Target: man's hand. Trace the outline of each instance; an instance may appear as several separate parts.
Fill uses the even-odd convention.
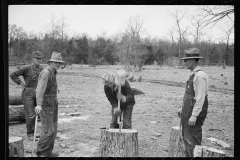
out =
[[[20,84],[22,88],[22,90],[24,90],[26,86],[25,85],[23,82]]]
[[[193,126],[195,125],[197,118],[197,117],[192,115],[189,120],[188,125]]]
[[[37,105],[35,108],[36,115],[37,114],[39,114],[42,110],[42,109],[41,105]]]
[[[178,112],[178,117],[181,118],[182,110],[182,108],[179,108],[177,112]]]
[[[126,101],[126,96],[122,95],[122,93],[117,93],[117,98],[120,99],[121,102],[125,103]]]
[[[114,114],[118,116],[122,115],[121,114],[121,109],[115,108],[114,109]]]

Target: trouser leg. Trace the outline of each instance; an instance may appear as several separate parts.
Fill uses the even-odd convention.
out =
[[[119,126],[117,122],[117,117],[114,113],[114,109],[113,107],[111,111],[112,117],[110,125],[110,128],[119,128]]]
[[[123,129],[132,129],[132,117],[133,105],[127,105],[123,110]]]
[[[35,90],[25,89],[23,95],[23,99],[25,115],[26,122],[27,134],[28,135],[30,135],[34,133],[35,123],[36,114],[35,111]]]

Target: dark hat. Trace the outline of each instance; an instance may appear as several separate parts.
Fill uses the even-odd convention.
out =
[[[36,51],[32,53],[32,58],[42,58],[43,56],[43,55],[40,51]]]
[[[53,52],[51,56],[51,59],[48,61],[51,62],[49,61],[54,62],[64,63],[64,61],[62,61],[61,53],[55,52]]]
[[[200,50],[196,48],[189,48],[185,50],[184,51],[184,57],[180,59],[183,59],[181,60],[188,59],[201,59],[204,57],[200,57],[199,54]]]

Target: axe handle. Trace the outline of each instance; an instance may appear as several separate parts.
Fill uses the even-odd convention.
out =
[[[34,146],[36,134],[37,126],[38,114],[36,114],[36,115],[35,119],[36,117],[35,121],[35,126],[34,133],[34,137],[32,145],[32,149],[31,156],[33,157]]]
[[[120,117],[121,115],[117,117],[117,121],[119,125],[119,132],[121,132],[122,126],[122,122],[120,122]],[[122,93],[121,92],[121,86],[122,85],[118,84],[118,94]],[[118,99],[118,108],[120,111],[120,99]]]

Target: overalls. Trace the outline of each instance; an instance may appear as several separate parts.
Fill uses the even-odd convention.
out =
[[[33,71],[33,75],[31,79],[26,86],[22,92],[22,98],[24,106],[25,116],[26,121],[27,135],[30,136],[33,134],[34,134],[35,121],[36,115],[35,111],[36,103],[36,95],[35,91],[37,86],[39,74],[41,70],[39,69],[35,71],[31,70]]]
[[[42,123],[41,132],[41,136],[38,142],[37,147],[37,155],[41,154],[45,154],[43,155],[47,156],[52,153],[53,148],[54,146],[54,142],[57,134],[58,120],[58,108],[57,91],[57,87],[56,74],[52,75],[54,74],[47,68],[49,70],[50,74],[50,78],[48,82],[46,90],[44,94],[42,107],[42,111],[40,114],[40,118]]]
[[[195,94],[193,86],[193,81],[195,74],[196,73],[192,74],[186,84],[186,89],[183,101],[182,116],[181,115],[182,129],[182,133],[186,150],[186,157],[193,157],[193,152],[195,145],[201,145],[202,139],[202,126],[205,119],[207,115],[208,103],[208,99],[206,94],[205,99],[202,109],[202,110],[198,116],[196,122],[194,126],[189,126],[188,123],[190,118],[192,114],[193,108],[196,101],[194,98],[195,96]]]

